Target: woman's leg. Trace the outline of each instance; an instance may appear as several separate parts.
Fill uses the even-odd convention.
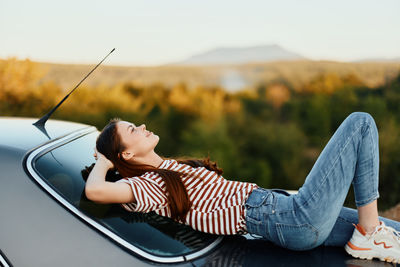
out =
[[[372,233],[379,224],[378,214],[377,201],[378,200],[375,200],[370,203],[363,206],[357,207],[358,211],[359,224],[365,229],[367,233]]]
[[[353,233],[354,229],[353,224],[357,224],[359,222],[358,218],[359,214],[358,214],[357,210],[351,208],[343,207],[341,210],[339,215],[331,232],[328,237],[322,245],[329,246],[339,246],[343,247],[350,239]],[[388,219],[383,217],[379,217],[379,220],[384,222],[386,225],[391,227],[400,232],[400,222]]]
[[[344,201],[347,195],[351,184],[353,183],[355,194],[356,206],[361,207],[371,203],[379,197],[378,188],[379,160],[378,137],[378,132],[374,119],[368,113],[360,112],[354,112],[347,117],[338,128],[321,153],[307,177],[305,182],[293,199],[296,207],[296,215],[300,221],[304,221],[309,223],[318,230],[318,240],[317,245],[322,244],[330,234],[342,209]]]

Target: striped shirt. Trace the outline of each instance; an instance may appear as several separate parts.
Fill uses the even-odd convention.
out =
[[[243,234],[247,232],[245,221],[245,209],[244,205],[252,190],[258,187],[256,184],[244,182],[226,180],[220,175],[203,167],[192,167],[188,165],[179,163],[175,160],[169,159],[163,161],[159,168],[168,169],[182,173],[182,181],[188,193],[192,205],[185,219],[185,224],[189,225],[196,230],[208,233],[228,235]],[[136,201],[133,203],[128,203],[120,204],[127,210],[133,212],[140,212],[147,213],[153,211],[161,216],[171,217],[171,215],[166,194],[166,186],[162,178],[159,174],[152,172],[147,172],[139,177],[131,177],[122,179],[116,182],[124,182],[130,185]]]

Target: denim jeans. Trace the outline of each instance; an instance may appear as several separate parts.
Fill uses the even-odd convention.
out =
[[[356,206],[359,207],[370,203],[378,198],[379,158],[378,131],[374,119],[368,113],[360,112],[354,112],[347,117],[338,128],[321,153],[307,177],[303,186],[299,189],[297,194],[290,195],[278,190],[259,188],[252,191],[245,204],[246,214],[246,226],[248,232],[262,237],[280,246],[294,250],[307,250],[321,245],[344,246],[351,237],[354,229],[353,223],[358,224],[358,210],[342,207],[352,183],[354,188]],[[400,222],[395,221],[380,217],[387,225],[400,231]]]

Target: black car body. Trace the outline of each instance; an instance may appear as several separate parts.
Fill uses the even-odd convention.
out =
[[[346,262],[353,261],[351,257],[345,254],[343,248],[320,247],[310,251],[296,252],[277,247],[266,241],[248,235],[225,237],[196,232],[187,226],[178,224],[166,218],[152,214],[129,213],[116,204],[111,205],[97,204],[86,199],[81,171],[94,162],[93,149],[98,132],[96,128],[89,125],[53,120],[47,122],[45,132],[32,125],[35,119],[2,117],[0,124],[0,266],[152,266],[156,265],[203,266],[346,266]],[[372,261],[376,266],[383,266],[382,262]]]

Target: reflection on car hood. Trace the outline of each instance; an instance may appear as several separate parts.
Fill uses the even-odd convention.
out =
[[[251,267],[256,266],[283,266],[287,267],[310,266],[316,267],[361,266],[380,267],[389,266],[384,262],[376,260],[363,260],[354,258],[345,252],[344,247],[320,246],[311,250],[301,251],[295,251],[283,248],[263,239],[249,239],[245,236],[226,236],[221,244],[219,248],[210,253],[207,257],[194,262],[193,266],[247,266]]]
[[[0,117],[0,145],[12,147],[24,150],[28,150],[41,144],[46,142],[50,139],[55,139],[80,129],[86,128],[91,126],[85,124],[54,120],[50,120],[46,122],[47,137],[45,134],[32,124],[38,120],[37,118],[29,118],[7,117]]]

